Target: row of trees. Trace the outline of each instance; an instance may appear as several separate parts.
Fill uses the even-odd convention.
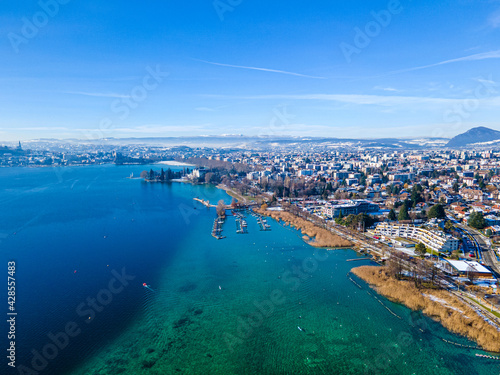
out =
[[[345,226],[352,229],[365,228],[372,226],[375,222],[375,218],[365,213],[361,213],[357,215],[351,214],[345,217],[340,216],[335,219],[335,221],[337,224]]]
[[[173,179],[180,178],[185,174],[190,173],[189,168],[182,171],[172,171],[169,167],[166,171],[162,168],[160,172],[155,171],[151,168],[149,172],[147,171],[141,171],[140,177],[145,179],[149,181],[157,181],[164,182],[169,181]]]
[[[395,210],[391,209],[388,215],[388,220],[393,221],[406,221],[412,219],[409,213],[408,207],[409,205],[406,200],[401,207],[397,215]],[[443,219],[447,217],[445,211],[444,206],[440,204],[435,204],[437,205],[432,206],[426,214],[425,211],[421,212],[421,218],[434,218]]]
[[[432,263],[424,259],[415,258],[410,260],[410,256],[398,251],[392,251],[387,263],[387,271],[390,276],[399,280],[404,279],[413,280],[417,288],[420,288],[428,286],[433,287],[441,287],[440,278],[443,272]]]

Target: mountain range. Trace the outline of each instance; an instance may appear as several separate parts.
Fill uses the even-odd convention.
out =
[[[63,140],[49,139],[40,139],[23,143],[52,144],[97,144],[112,147],[118,145],[144,145],[168,147],[183,147],[194,148],[198,147],[265,150],[271,148],[284,148],[313,149],[317,147],[336,149],[407,149],[412,150],[435,148],[487,147],[500,146],[500,131],[484,127],[475,127],[451,139],[435,137],[395,138],[364,139],[348,138],[320,137],[286,136],[258,136],[232,135],[199,135],[180,137],[147,137],[131,138],[81,139],[67,139]]]

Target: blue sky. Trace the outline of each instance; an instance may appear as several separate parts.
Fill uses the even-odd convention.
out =
[[[475,126],[485,126],[500,130],[500,1],[394,1],[304,1],[197,0],[189,2],[45,0],[40,2],[20,0],[3,4],[0,13],[0,142],[41,138],[73,138],[179,136],[220,134],[325,136],[332,137],[386,137],[453,136]]]

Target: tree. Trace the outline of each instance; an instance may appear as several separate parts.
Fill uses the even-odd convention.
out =
[[[396,221],[397,219],[396,214],[394,210],[395,209],[391,209],[389,212],[388,216],[388,220],[392,221]]]
[[[398,221],[403,221],[410,220],[410,215],[409,217],[408,209],[406,204],[403,204],[403,205],[400,210],[398,214]]]
[[[143,170],[140,175],[141,178],[147,178],[148,176],[148,172],[145,170]]]
[[[474,228],[478,229],[482,229],[486,226],[486,222],[485,220],[482,212],[472,212],[469,217],[468,221],[468,225],[469,225]]]
[[[367,182],[367,179],[365,175],[363,175],[360,180],[360,185],[366,186]]]
[[[459,189],[459,185],[458,182],[455,182],[452,187],[453,191],[456,193],[458,193]]]
[[[442,219],[446,218],[446,214],[444,208],[441,204],[437,204],[433,206],[432,206],[427,214],[428,218],[435,218]]]
[[[423,260],[416,260],[415,262],[410,265],[410,271],[413,277],[414,282],[415,286],[416,287],[420,289],[424,280],[427,276],[427,271],[428,267],[426,266],[426,262]]]
[[[374,217],[364,213],[359,213],[361,214],[356,215],[353,220],[353,224],[359,228],[361,227],[363,228],[367,228],[371,226],[375,223],[375,221]]]
[[[422,243],[418,243],[415,247],[415,253],[421,256],[425,255],[427,251],[426,246]]]
[[[492,230],[488,228],[486,231],[486,235],[489,237],[493,236],[492,235]]]
[[[447,222],[446,220],[445,226],[445,230],[450,231],[453,229],[453,224],[449,219]]]
[[[328,200],[329,195],[329,191],[326,189],[325,188],[322,194],[322,197],[325,201]]]
[[[213,176],[213,173],[211,172],[209,172],[205,174],[205,181],[207,184],[210,183]]]
[[[217,205],[216,210],[218,216],[225,216],[225,210],[226,206],[224,201],[220,199]]]
[[[470,282],[473,283],[475,281],[476,277],[475,269],[471,268],[473,267],[468,266],[467,269],[467,276]]]
[[[233,209],[237,207],[237,202],[235,198],[233,197],[231,201],[231,208],[233,208]]]
[[[393,277],[397,279],[400,279],[403,272],[405,270],[406,258],[405,254],[402,253],[398,251],[392,251],[387,262],[387,269],[389,274]]]

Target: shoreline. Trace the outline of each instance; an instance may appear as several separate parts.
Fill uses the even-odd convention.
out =
[[[285,211],[275,211],[263,210],[259,208],[255,208],[254,211],[265,216],[270,217],[278,222],[283,221],[285,225],[289,225],[301,231],[303,236],[302,239],[308,244],[314,247],[329,248],[353,248],[354,244],[350,241],[343,238],[342,237],[327,230],[319,227],[308,221]]]
[[[235,199],[236,199],[237,202],[242,204],[247,205],[251,203],[255,203],[255,201],[249,200],[243,196],[237,193],[232,189],[223,184],[219,184],[215,186],[217,188],[224,191],[230,196]],[[257,199],[257,197],[254,198]]]
[[[466,337],[475,342],[485,351],[500,353],[500,332],[476,313],[474,309],[454,295],[445,290],[423,289],[417,289],[410,281],[398,280],[389,277],[385,271],[385,267],[373,266],[362,266],[351,269],[352,273],[366,282],[381,295],[393,301],[404,305],[414,311],[420,310],[425,315],[438,322],[451,332]]]

